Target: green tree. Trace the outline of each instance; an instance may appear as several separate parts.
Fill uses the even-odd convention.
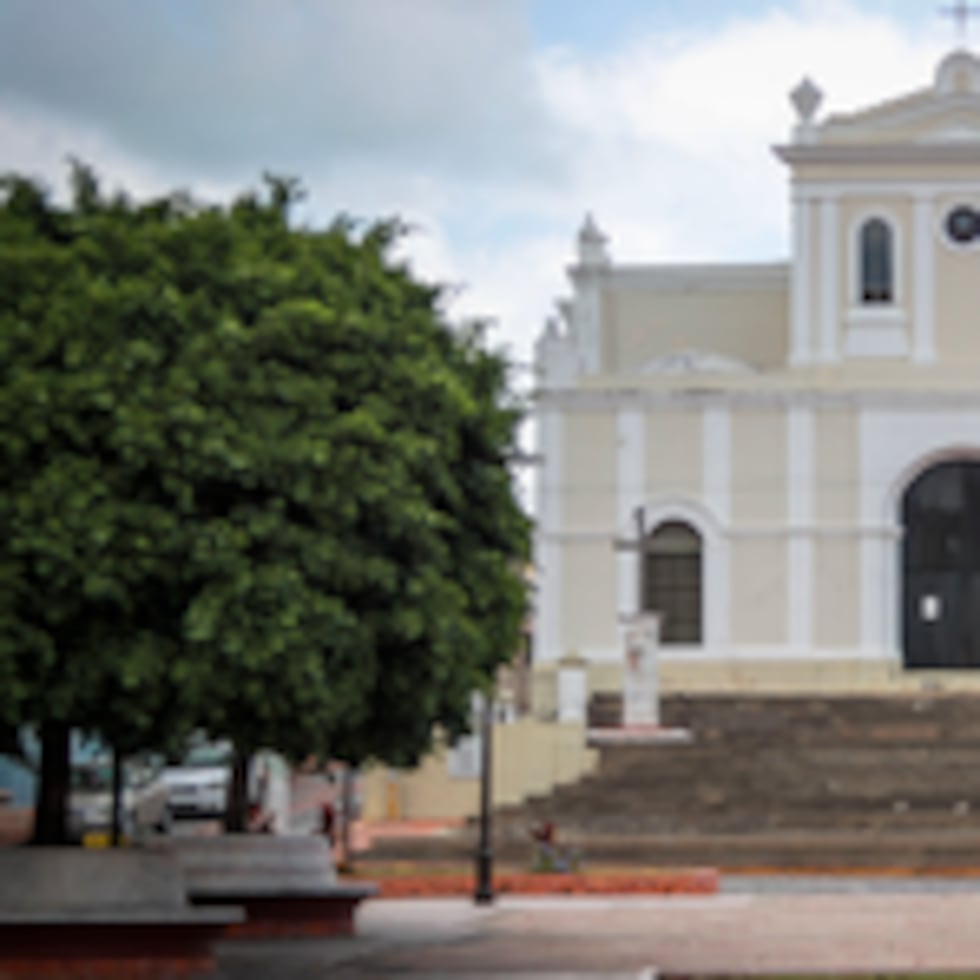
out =
[[[197,726],[231,738],[242,755],[263,744],[297,757],[310,752],[408,762],[424,751],[436,723],[456,732],[466,725],[469,696],[515,648],[525,600],[521,574],[529,527],[515,499],[508,463],[514,454],[520,410],[510,391],[507,362],[474,331],[454,331],[443,315],[441,290],[418,281],[391,256],[403,228],[391,221],[363,228],[342,219],[323,229],[296,228],[288,213],[299,192],[293,181],[267,178],[265,192],[246,194],[226,207],[200,206],[183,193],[142,204],[103,194],[89,169],[73,165],[71,204],[58,207],[36,182],[10,175],[0,187],[0,454],[5,477],[0,504],[0,723],[38,725],[44,754],[35,839],[63,840],[69,727],[95,732],[123,751],[159,745]]]

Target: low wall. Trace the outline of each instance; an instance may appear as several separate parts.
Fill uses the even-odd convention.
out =
[[[493,761],[493,797],[496,805],[516,804],[533,794],[546,793],[560,783],[574,781],[595,768],[598,757],[597,751],[586,748],[585,725],[573,723],[548,723],[528,718],[494,726]],[[447,746],[443,742],[413,771],[376,768],[366,772],[363,781],[363,814],[367,820],[453,820],[476,815],[479,807],[479,775],[453,776],[449,771]]]
[[[661,694],[741,694],[780,695],[891,694],[925,692],[980,692],[980,670],[907,670],[895,660],[847,658],[795,659],[713,659],[700,657],[688,659],[678,656],[661,660],[658,669]],[[553,663],[535,666],[532,682],[534,716],[544,721],[555,719],[557,712],[557,671]],[[621,665],[601,662],[588,665],[588,691],[622,693],[622,669]]]

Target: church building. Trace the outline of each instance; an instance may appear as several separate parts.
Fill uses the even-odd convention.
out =
[[[960,49],[941,61],[929,86],[854,113],[822,116],[820,90],[807,79],[790,95],[797,119],[789,142],[774,149],[786,169],[792,223],[790,259],[776,264],[619,265],[597,223],[589,217],[579,233],[569,296],[537,342],[539,440],[533,698],[540,719],[580,717],[585,695],[622,686],[624,619],[644,611],[660,615],[659,676],[663,692],[875,692],[980,686],[980,58]],[[584,690],[560,682],[565,667],[576,667],[588,678]]]

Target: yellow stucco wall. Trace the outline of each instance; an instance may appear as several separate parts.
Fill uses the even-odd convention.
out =
[[[496,805],[517,804],[531,794],[545,793],[557,784],[574,781],[594,769],[598,758],[597,752],[586,747],[585,725],[568,723],[545,723],[531,719],[522,719],[513,723],[495,725],[493,742],[493,798]],[[448,774],[445,745],[439,745],[414,771],[396,771],[381,767],[373,767],[364,774],[362,786],[364,817],[369,820],[404,819],[457,819],[477,815],[479,804],[479,780],[475,778],[453,778]]]
[[[744,361],[756,367],[774,367],[785,363],[788,310],[788,288],[784,284],[754,288],[616,288],[606,290],[603,299],[603,321],[609,325],[610,342],[606,352],[612,370],[633,373],[647,361],[681,350],[691,349],[716,353]]]
[[[584,654],[593,649],[606,649],[615,646],[617,640],[615,629],[618,611],[616,560],[612,537],[599,536],[595,538],[567,541],[561,555],[561,578],[563,589],[561,605],[561,636],[575,640],[561,655],[573,652]]]
[[[560,489],[563,524],[568,530],[593,530],[615,526],[616,515],[617,443],[616,414],[611,412],[566,413],[564,417],[562,446],[563,452]]]
[[[854,648],[860,643],[860,545],[858,541],[839,537],[818,537],[814,543],[814,592],[813,617],[814,643],[817,648],[836,649]]]
[[[935,256],[936,344],[939,359],[951,362],[976,362],[980,355],[980,346],[977,342],[980,304],[980,278],[977,274],[977,253],[975,248],[957,248],[946,244],[941,233],[936,236]],[[964,202],[963,195],[945,195],[937,200],[937,217],[938,221],[953,205]],[[971,197],[967,196],[968,203],[974,203]]]
[[[655,499],[659,496],[699,496],[702,484],[701,411],[679,410],[648,413],[646,419],[645,467],[646,495],[648,499]]]
[[[734,526],[762,525],[771,526],[784,523],[787,513],[787,442],[785,413],[781,411],[739,411],[732,414],[732,496],[731,509]]]
[[[780,536],[767,537],[738,537],[733,539],[731,548],[732,566],[732,626],[733,642],[740,646],[766,646],[786,643],[787,639],[787,553],[785,537]]]
[[[814,470],[815,478],[814,517],[818,526],[855,526],[859,516],[859,445],[857,416],[854,410],[823,409],[814,413]]]

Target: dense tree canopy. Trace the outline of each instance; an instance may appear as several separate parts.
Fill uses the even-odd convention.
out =
[[[90,170],[74,166],[72,203],[60,207],[32,180],[10,175],[0,185],[0,575],[0,724],[31,723],[50,730],[81,726],[126,749],[159,744],[198,725],[246,746],[272,745],[294,756],[313,751],[407,763],[425,748],[435,722],[458,730],[465,722],[469,696],[514,649],[524,602],[521,572],[528,532],[508,472],[518,421],[504,358],[486,348],[479,331],[454,331],[442,316],[440,290],[419,282],[391,256],[401,228],[385,222],[362,229],[342,219],[324,229],[297,228],[288,220],[296,186],[281,179],[224,207],[200,206],[181,193],[144,204],[102,194]]]

